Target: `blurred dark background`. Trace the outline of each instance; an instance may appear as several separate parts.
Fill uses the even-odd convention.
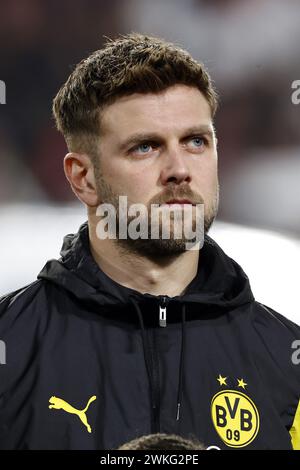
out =
[[[274,229],[300,238],[300,107],[291,102],[292,82],[300,78],[299,46],[300,42],[300,2],[292,0],[88,0],[43,1],[39,0],[2,0],[0,8],[1,23],[0,40],[0,79],[6,83],[6,104],[0,106],[0,205],[26,202],[65,205],[75,200],[63,173],[62,162],[66,149],[63,139],[56,130],[51,115],[52,99],[76,63],[103,44],[104,36],[112,37],[132,31],[136,31],[157,35],[179,44],[190,51],[195,58],[205,63],[220,94],[220,107],[215,121],[219,142],[219,164],[221,191],[220,220]]]

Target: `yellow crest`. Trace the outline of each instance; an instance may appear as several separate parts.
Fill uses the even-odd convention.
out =
[[[249,445],[255,438],[258,432],[260,423],[258,410],[254,403],[246,394],[239,391],[231,390],[221,390],[213,396],[211,403],[211,415],[214,426],[219,436],[227,446],[235,448],[243,447]]]

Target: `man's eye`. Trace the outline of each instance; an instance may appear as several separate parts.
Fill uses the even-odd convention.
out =
[[[204,138],[199,136],[196,136],[190,139],[190,141],[195,143],[194,147],[199,148],[201,148],[206,143]]]
[[[145,154],[149,153],[150,149],[156,147],[151,143],[143,143],[138,145],[132,149],[133,152]]]

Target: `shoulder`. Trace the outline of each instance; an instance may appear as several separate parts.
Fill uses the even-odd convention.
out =
[[[259,328],[266,333],[277,333],[291,338],[294,337],[300,337],[300,326],[282,314],[276,311],[272,308],[255,300],[254,304],[253,315],[253,322],[256,327]]]
[[[40,280],[36,280],[27,285],[23,286],[20,288],[0,296],[0,306],[3,310],[4,307],[9,305],[19,298],[23,298],[23,299],[34,292],[36,292],[41,286],[41,282]]]
[[[252,338],[252,346],[254,349],[254,353],[259,352],[259,366],[269,364],[269,374],[276,374],[276,370],[285,382],[296,389],[298,398],[300,391],[300,326],[298,325],[270,307],[258,302],[254,302],[252,325],[256,334]]]
[[[3,313],[8,310],[14,310],[23,307],[27,305],[32,301],[33,301],[36,296],[41,290],[43,286],[43,281],[37,280],[33,282],[16,290],[3,295],[0,298],[0,318]]]
[[[0,338],[9,334],[9,332],[12,328],[14,331],[23,329],[24,333],[34,325],[40,321],[46,312],[47,302],[46,283],[42,280],[37,280],[27,285],[12,292],[6,294],[0,297]]]

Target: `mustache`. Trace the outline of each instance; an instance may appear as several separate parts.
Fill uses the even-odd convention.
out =
[[[200,194],[195,193],[188,187],[184,187],[180,188],[172,187],[173,188],[168,188],[158,195],[154,197],[150,200],[149,205],[154,204],[160,204],[158,205],[164,204],[171,200],[189,200],[193,204],[203,204],[204,200]]]

